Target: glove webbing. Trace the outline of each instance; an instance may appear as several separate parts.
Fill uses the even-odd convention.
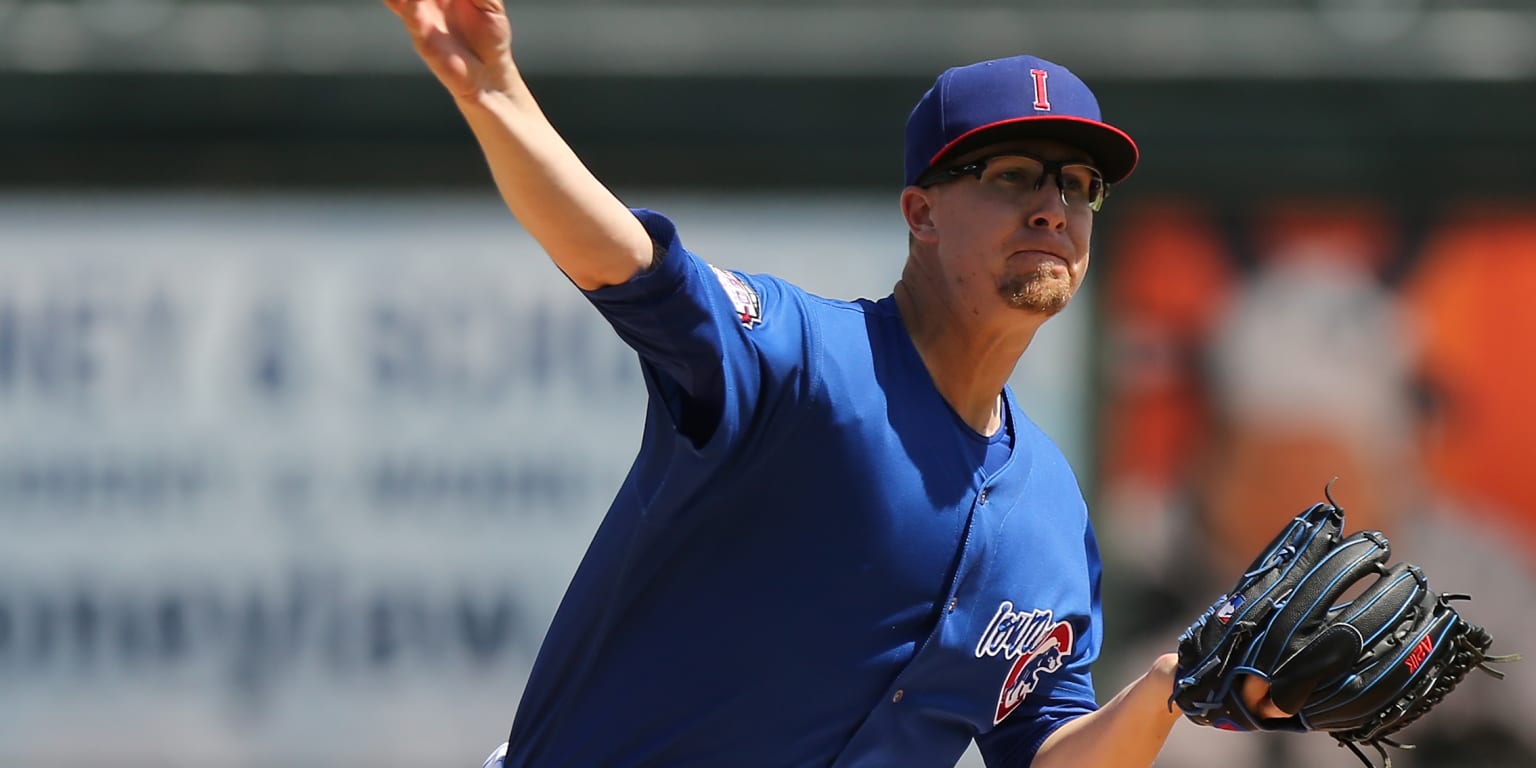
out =
[[[1485,654],[1493,641],[1486,629],[1458,618],[1455,630],[1457,650],[1446,664],[1442,673],[1434,677],[1420,697],[1405,697],[1396,708],[1389,709],[1376,716],[1377,724],[1352,731],[1332,734],[1340,746],[1347,747],[1369,768],[1375,768],[1374,764],[1356,744],[1362,744],[1374,747],[1383,759],[1383,768],[1392,768],[1392,762],[1383,745],[1412,750],[1414,745],[1403,744],[1386,737],[1408,726],[1432,709],[1475,668],[1501,680],[1505,674],[1486,665],[1493,663],[1507,663],[1522,660],[1519,654],[1491,656]],[[1468,595],[1449,594],[1439,597],[1442,603],[1470,599]],[[1398,718],[1387,727],[1376,730],[1383,724]]]

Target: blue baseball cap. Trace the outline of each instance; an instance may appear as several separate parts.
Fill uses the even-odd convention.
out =
[[[907,121],[905,136],[905,183],[911,185],[942,160],[991,143],[1016,138],[1053,139],[1087,151],[1109,184],[1128,177],[1138,162],[1139,150],[1129,134],[1103,121],[1096,98],[1084,82],[1063,66],[1032,56],[1016,56],[952,68],[942,73],[913,109]]]

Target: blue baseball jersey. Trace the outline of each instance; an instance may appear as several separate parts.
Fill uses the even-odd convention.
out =
[[[686,250],[666,217],[644,210],[635,212],[664,253],[653,269],[626,283],[588,292],[589,299],[640,357],[650,400],[641,450],[571,582],[531,672],[509,738],[506,766],[751,766],[923,767],[954,765],[974,738],[990,766],[1026,766],[1055,727],[1096,707],[1089,667],[1100,648],[1100,561],[1081,491],[1063,455],[1004,392],[1013,441],[988,467],[989,442],[963,422],[938,393],[891,300],[842,302],[818,297],[775,277],[715,269]]]

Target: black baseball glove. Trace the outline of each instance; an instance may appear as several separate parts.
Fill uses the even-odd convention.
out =
[[[1230,730],[1325,731],[1371,766],[1359,744],[1375,747],[1388,767],[1392,764],[1382,745],[1405,746],[1387,738],[1434,708],[1475,666],[1499,678],[1504,677],[1486,663],[1511,661],[1519,657],[1487,655],[1493,640],[1484,629],[1465,620],[1450,603],[1469,596],[1435,593],[1420,568],[1407,562],[1389,566],[1388,538],[1374,530],[1343,536],[1344,512],[1329,499],[1297,516],[1254,561],[1233,588],[1222,596],[1179,637],[1177,682],[1171,699],[1193,722]],[[1271,698],[1280,709],[1297,714],[1284,718],[1261,718],[1244,705],[1239,682],[1248,674],[1269,682]],[[1346,592],[1372,580],[1348,602],[1338,602]]]

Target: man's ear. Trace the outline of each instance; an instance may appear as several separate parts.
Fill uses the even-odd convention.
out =
[[[932,243],[937,241],[937,233],[933,218],[933,206],[930,190],[915,186],[908,186],[903,191],[901,197],[901,208],[911,236],[918,241]]]

